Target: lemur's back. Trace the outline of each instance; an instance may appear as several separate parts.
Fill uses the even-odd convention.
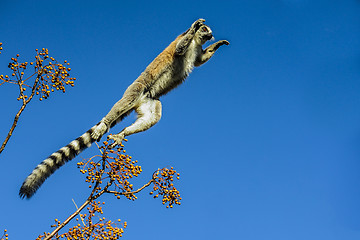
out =
[[[194,67],[194,63],[197,57],[202,51],[201,45],[196,44],[194,40],[189,46],[184,56],[178,56],[175,52],[176,46],[178,42],[182,35],[180,35],[161,53],[149,64],[142,75],[139,80],[145,82],[151,86],[146,90],[149,91],[151,97],[158,98],[163,95],[167,93],[178,86],[187,77]]]

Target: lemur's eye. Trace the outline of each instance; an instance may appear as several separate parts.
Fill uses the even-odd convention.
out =
[[[202,29],[205,33],[206,32],[209,30],[204,26],[203,25]]]

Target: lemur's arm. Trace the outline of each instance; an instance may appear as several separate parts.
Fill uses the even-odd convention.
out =
[[[223,45],[229,45],[230,43],[226,40],[221,40],[207,47],[203,52],[196,60],[194,64],[197,67],[203,64],[209,60],[213,55],[218,48]]]
[[[175,50],[176,54],[181,55],[183,55],[186,51],[195,35],[196,31],[202,26],[205,21],[204,19],[199,19],[193,23],[190,28],[186,31],[184,35],[179,41],[176,45],[176,49]]]

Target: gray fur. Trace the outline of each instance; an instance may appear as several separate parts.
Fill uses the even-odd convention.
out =
[[[161,53],[153,60],[145,70],[126,90],[122,98],[114,105],[106,116],[96,125],[84,134],[66,146],[51,155],[36,167],[30,175],[25,180],[21,188],[19,193],[21,197],[30,198],[50,175],[68,161],[74,158],[75,156],[88,147],[95,141],[99,141],[104,134],[131,112],[134,111],[138,114],[136,121],[130,126],[123,129],[120,133],[107,136],[114,141],[113,147],[121,143],[126,136],[147,130],[158,122],[161,117],[161,104],[159,97],[169,92],[183,82],[195,66],[200,66],[210,59],[216,50],[222,45],[229,45],[228,41],[224,40],[214,43],[204,50],[202,49],[202,45],[209,40],[213,38],[211,29],[205,23],[205,19],[199,19],[193,23],[189,29],[178,37]]]
[[[87,148],[91,146],[95,139],[91,138],[91,134],[96,127],[95,125],[81,136],[71,142],[67,145],[51,155],[37,166],[32,172],[25,180],[20,189],[19,193],[20,197],[30,198],[50,175],[68,161],[71,160],[82,151]]]

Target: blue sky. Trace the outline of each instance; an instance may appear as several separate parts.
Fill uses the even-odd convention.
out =
[[[35,239],[37,235],[50,230],[49,226],[55,218],[62,220],[75,210],[71,198],[81,205],[88,194],[87,185],[76,167],[76,162],[97,152],[95,145],[63,167],[47,180],[31,200],[20,200],[18,190],[23,180],[40,161],[81,134],[100,120],[150,62],[179,34],[186,30],[195,19],[204,18],[213,31],[216,40],[227,39],[232,44],[220,48],[209,62],[194,71],[183,85],[162,98],[163,116],[159,123],[148,131],[128,137],[127,152],[138,160],[143,169],[143,174],[136,183],[141,186],[157,167],[172,166],[182,174],[177,184],[183,198],[181,206],[166,210],[159,200],[154,200],[145,192],[138,194],[138,201],[116,200],[106,195],[105,217],[129,222],[123,239],[244,239],[248,240],[281,239],[301,240],[306,239],[351,240],[360,238],[360,80],[360,1],[261,0],[225,1],[101,1],[22,1],[1,1],[0,38],[4,48],[0,57],[0,74],[9,74],[7,64],[18,52],[23,60],[30,61],[36,48],[47,48],[54,57],[71,62],[72,73],[77,79],[75,86],[64,94],[56,93],[44,102],[32,102],[23,114],[12,138],[0,158],[1,169],[0,180],[2,189],[0,223],[0,230],[7,228],[11,239]],[[0,86],[0,100],[2,104],[0,137],[4,138],[19,107],[15,86]],[[110,132],[116,133],[135,119],[132,115]]]

